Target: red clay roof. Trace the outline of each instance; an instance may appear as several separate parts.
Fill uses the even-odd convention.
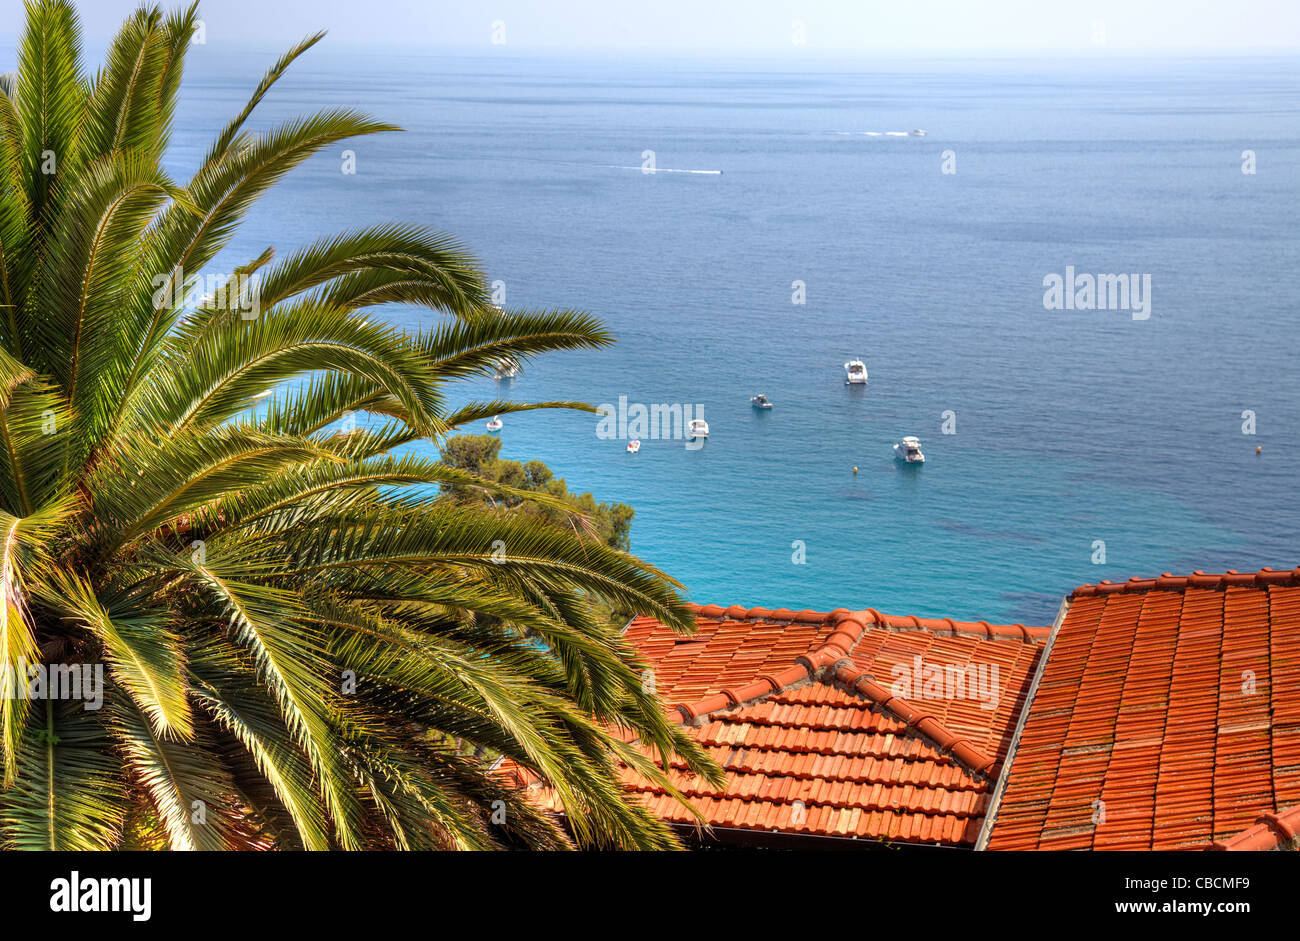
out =
[[[635,618],[624,633],[649,663],[657,690],[728,774],[723,789],[710,788],[679,764],[673,767],[673,781],[712,827],[959,846],[973,846],[989,802],[990,782],[998,772],[1048,629],[887,616],[873,610],[823,612],[707,607],[697,608],[698,634],[684,638],[650,618]],[[624,785],[668,822],[691,824],[697,820],[670,795],[626,768]],[[543,807],[561,811],[551,791],[533,780],[532,791]],[[914,689],[902,684],[921,667]]]
[[[1300,571],[1173,576],[1085,586],[1072,593],[1070,607],[1052,644],[1007,771],[988,840],[989,849],[1170,849],[1183,848],[1258,849],[1293,844],[1300,829]]]

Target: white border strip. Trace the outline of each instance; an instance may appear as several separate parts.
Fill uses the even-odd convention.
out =
[[[999,809],[1001,800],[1011,775],[1020,740],[1030,712],[1041,679],[1044,673],[1058,633],[1070,607],[1070,596],[1067,595],[1062,601],[1048,638],[1045,644],[1006,756],[983,823],[975,844],[975,851],[985,851]]]

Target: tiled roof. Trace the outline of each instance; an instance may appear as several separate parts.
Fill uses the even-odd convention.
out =
[[[711,788],[679,764],[672,766],[673,782],[711,827],[884,841],[972,846],[989,801],[990,782],[998,772],[1048,629],[882,615],[876,610],[819,612],[711,607],[696,608],[698,633],[685,638],[650,618],[635,618],[624,633],[649,664],[657,690],[727,774],[724,788]],[[672,823],[695,824],[697,819],[672,796],[627,768],[623,783],[660,817]],[[535,800],[552,811],[562,811],[550,789],[514,769],[520,784],[529,783]],[[916,684],[905,683],[921,667]]]
[[[1256,573],[1197,574],[1085,586],[1075,591],[1050,649],[1000,789],[987,843],[989,849],[1139,849],[1270,848],[1294,843],[1300,824],[1300,571],[1264,570]]]

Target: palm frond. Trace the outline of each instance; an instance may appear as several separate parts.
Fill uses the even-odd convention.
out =
[[[15,517],[0,510],[0,688],[0,758],[3,762],[3,780],[6,787],[12,784],[16,775],[21,738],[27,714],[27,700],[24,694],[28,679],[26,668],[40,664],[31,609],[31,582],[39,580],[49,563],[55,537],[70,513],[70,504],[66,501],[25,517]]]
[[[92,587],[83,578],[72,573],[57,572],[47,579],[43,592],[45,602],[52,608],[62,608],[67,619],[84,624],[100,643],[114,679],[128,695],[138,712],[149,720],[154,738],[187,741],[193,737],[193,722],[187,695],[184,659],[177,636],[168,629],[168,613],[163,610],[153,610],[127,602],[122,605],[124,612],[118,613],[97,598]]]
[[[462,315],[481,313],[490,309],[485,275],[458,241],[444,233],[432,232],[421,226],[394,224],[363,229],[320,240],[295,253],[267,273],[261,284],[261,304],[264,309],[316,287],[327,286],[318,294],[323,303],[347,309],[393,302],[418,304]]]
[[[226,273],[209,272],[255,203],[293,169],[341,140],[397,129],[349,109],[327,110],[252,132],[253,112],[297,57],[321,38],[311,35],[275,62],[182,187],[163,168],[197,10],[142,7],[125,21],[92,79],[82,73],[78,19],[67,0],[29,0],[14,76],[0,76],[0,659],[5,687],[0,705],[0,844],[17,848],[331,849],[677,848],[673,831],[623,791],[627,767],[680,799],[671,766],[719,783],[721,770],[640,684],[644,663],[597,608],[643,611],[685,632],[694,624],[673,579],[597,537],[590,518],[560,496],[482,478],[420,453],[463,423],[540,408],[593,409],[579,402],[464,401],[454,385],[551,352],[602,350],[613,338],[595,316],[575,310],[496,310],[481,265],[455,237],[413,224],[356,225],[277,259],[269,246]],[[26,669],[102,668],[105,706],[37,697]],[[490,757],[507,756],[551,783],[567,811],[567,830],[489,770]],[[416,333],[391,327],[382,309],[391,303],[426,307],[432,322]]]
[[[75,169],[80,156],[79,136],[87,86],[81,67],[81,40],[79,20],[71,4],[63,0],[29,0],[26,4],[26,27],[19,41],[16,106],[23,133],[23,167],[32,222],[40,230],[45,207],[61,175]]]
[[[227,846],[242,814],[240,808],[234,803],[230,777],[225,768],[211,756],[212,741],[201,735],[191,746],[166,740],[156,735],[150,722],[129,704],[121,703],[113,711],[111,729],[126,758],[128,772],[146,792],[167,835],[172,850],[218,850]]]
[[[329,848],[327,820],[313,787],[312,768],[292,741],[279,713],[250,673],[246,674],[217,658],[218,654],[209,653],[194,665],[201,678],[193,694],[196,703],[239,740],[271,787],[289,817],[302,844],[306,849],[321,850]]]
[[[329,719],[330,679],[321,641],[302,620],[293,620],[293,614],[299,607],[293,595],[281,590],[225,579],[207,567],[196,566],[198,581],[225,611],[233,636],[256,662],[260,679],[270,689],[297,744],[303,748],[321,782],[321,788],[341,845],[348,849],[359,848],[356,825],[360,812],[340,761],[337,734]]]
[[[70,851],[104,850],[114,847],[120,838],[128,803],[119,758],[112,753],[110,736],[99,714],[83,709],[81,703],[60,703],[47,699],[31,710],[19,762],[19,783],[0,791],[0,829],[7,849]]]

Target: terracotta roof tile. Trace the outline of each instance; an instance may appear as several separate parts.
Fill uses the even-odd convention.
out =
[[[1070,606],[1049,650],[1008,770],[1002,776],[998,806],[987,841],[989,849],[1161,849],[1270,848],[1294,843],[1300,820],[1300,570],[1265,571],[1141,579],[1083,587],[1072,593]]]
[[[1048,632],[1046,628],[886,616],[874,610],[825,612],[709,607],[696,608],[698,633],[685,639],[650,618],[634,618],[624,633],[648,663],[655,688],[727,774],[721,789],[709,788],[677,762],[670,767],[671,781],[712,826],[851,838],[972,846],[988,806],[991,781],[1005,755],[1018,711]],[[695,823],[688,810],[648,780],[627,769],[623,784],[657,815],[673,823]],[[561,811],[549,788],[529,791],[548,810]]]

